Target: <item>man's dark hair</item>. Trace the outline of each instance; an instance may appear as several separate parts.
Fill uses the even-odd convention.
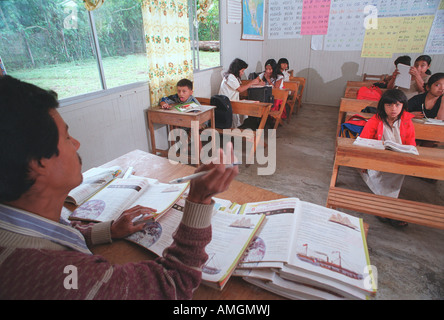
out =
[[[58,107],[58,102],[56,93],[50,90],[45,90],[34,85],[21,81],[10,76],[0,76],[0,167],[2,171],[0,178],[0,202],[12,201],[16,200],[32,187],[35,181],[29,174],[29,164],[31,160],[40,160],[44,158],[50,158],[54,155],[58,155],[58,128],[49,111]]]
[[[182,79],[179,81],[178,82],[176,86],[179,87],[187,87],[191,90],[193,90],[193,82],[188,79],[184,78],[186,79]]]

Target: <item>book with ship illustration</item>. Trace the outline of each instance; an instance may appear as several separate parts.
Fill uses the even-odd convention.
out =
[[[207,261],[202,268],[202,283],[214,288],[222,290],[225,285],[231,276],[244,253],[265,219],[264,215],[259,215],[248,217],[240,216],[229,209],[235,207],[230,201],[214,198],[215,201],[214,212],[212,220],[212,241],[206,246],[206,251],[209,257]],[[175,205],[158,220],[153,222],[147,223],[142,231],[133,234],[126,239],[142,246],[161,257],[163,251],[172,244],[173,240],[172,236],[179,225],[181,220],[185,203],[186,194],[183,194]]]
[[[277,200],[244,204],[241,209],[241,213],[247,217],[257,214],[265,214],[267,218],[263,227],[248,249],[246,254],[234,274],[243,277],[247,281],[263,288],[292,299],[364,299],[376,293],[376,280],[370,264],[363,223],[362,219],[331,209],[294,198],[286,198]]]

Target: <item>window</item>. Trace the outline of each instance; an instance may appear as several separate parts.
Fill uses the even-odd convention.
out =
[[[7,73],[22,80],[56,91],[61,99],[148,79],[142,16],[140,0],[108,0],[99,8],[91,12],[86,11],[82,0],[41,0],[29,1],[8,0],[0,2],[0,55]]]
[[[220,66],[220,37],[219,0],[189,0],[190,31],[191,47],[193,55],[193,66],[194,70],[202,70]]]

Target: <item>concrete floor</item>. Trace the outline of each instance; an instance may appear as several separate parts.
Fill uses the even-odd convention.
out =
[[[248,167],[242,164],[238,180],[284,195],[325,206],[332,171],[335,148],[335,137],[338,109],[334,107],[305,104],[289,124],[285,124],[278,129],[276,139],[277,145],[276,149],[277,159],[276,170],[273,175],[257,175],[257,168],[264,165],[253,164]],[[370,226],[367,239],[371,264],[377,266],[378,276],[378,287],[377,300],[397,300],[401,299],[430,300],[444,299],[444,230],[436,229],[410,224],[406,228],[398,229],[379,221],[375,216],[357,213],[347,210],[341,210],[350,214],[361,217]],[[406,177],[399,198],[415,200],[444,205],[444,181],[432,183],[413,177]],[[342,168],[339,173],[338,186],[370,192],[358,173],[354,169]]]

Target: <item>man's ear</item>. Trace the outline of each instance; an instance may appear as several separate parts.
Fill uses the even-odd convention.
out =
[[[47,167],[47,161],[50,159],[43,158],[41,159],[32,159],[29,164],[29,168],[32,176],[34,174],[38,176],[40,175],[44,175],[46,173]]]

